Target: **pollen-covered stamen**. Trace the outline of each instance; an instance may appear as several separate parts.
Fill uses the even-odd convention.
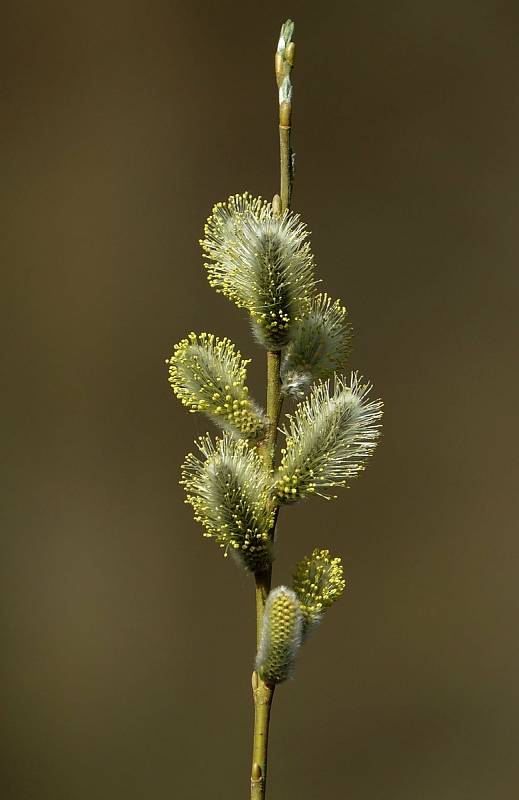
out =
[[[307,625],[317,623],[321,618],[325,610],[341,597],[346,584],[344,578],[342,563],[340,557],[331,557],[329,550],[314,549],[311,555],[304,558],[298,563],[293,579],[293,587],[299,600],[302,613]]]
[[[292,326],[307,313],[315,284],[313,258],[308,241],[308,231],[298,216],[287,211],[278,217],[270,203],[246,194],[233,196],[225,203],[219,203],[214,207],[205,227],[205,238],[200,242],[209,261],[206,265],[210,284],[240,307],[246,308],[250,314],[255,332],[260,342],[271,349],[279,350],[287,343]]]
[[[348,319],[347,310],[339,300],[332,301],[328,294],[320,294],[312,301],[308,314],[295,325],[291,333],[290,341],[284,353],[281,368],[282,390],[284,394],[300,398],[308,391],[313,381],[319,378],[326,379],[331,377],[333,373],[343,369],[351,350],[352,329]]]
[[[260,643],[256,659],[256,669],[261,678],[268,684],[277,684],[283,682],[292,675],[297,653],[302,640],[303,626],[303,617],[298,599],[294,591],[284,586],[280,586],[270,592],[265,605]]]
[[[289,424],[283,431],[286,437],[286,444],[282,452],[281,465],[275,477],[276,494],[282,502],[293,502],[311,494],[320,494],[324,497],[330,497],[322,493],[323,489],[346,485],[349,479],[356,477],[364,469],[367,458],[372,454],[380,434],[380,419],[382,415],[382,400],[367,401],[367,396],[371,388],[370,384],[360,384],[360,378],[354,373],[349,387],[340,377],[336,377],[334,388],[331,392],[329,381],[317,383],[308,398],[299,404],[294,414],[289,416]]]
[[[264,433],[267,422],[263,413],[249,397],[246,382],[246,367],[250,360],[243,359],[231,341],[226,338],[220,339],[212,334],[202,333],[198,335],[192,333],[175,346],[173,354],[166,362],[169,366],[169,381],[176,395],[182,403],[193,411],[203,411],[217,424],[232,432],[249,437],[257,437]]]
[[[204,536],[215,539],[226,555],[230,552],[241,563],[252,572],[264,571],[271,563],[271,544],[269,535],[274,519],[270,476],[257,452],[249,447],[245,439],[233,439],[226,434],[214,443],[209,436],[200,437],[196,443],[203,459],[189,453],[182,467],[182,482],[187,494],[186,502],[193,506],[195,519],[205,528]]]

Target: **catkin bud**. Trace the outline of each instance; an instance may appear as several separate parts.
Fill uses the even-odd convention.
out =
[[[288,679],[293,672],[296,656],[302,640],[303,617],[298,599],[294,591],[284,586],[280,586],[270,592],[266,601],[261,638],[256,660],[256,669],[261,678],[268,684],[278,684]]]

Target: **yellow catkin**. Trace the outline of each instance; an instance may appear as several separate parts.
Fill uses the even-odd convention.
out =
[[[341,597],[346,585],[342,563],[340,557],[331,557],[328,549],[314,549],[311,555],[306,557],[299,562],[296,568],[293,579],[293,588],[299,599],[302,612],[307,622],[317,621],[325,610]]]
[[[258,437],[265,431],[266,421],[264,414],[250,398],[246,384],[246,367],[249,361],[243,358],[232,342],[227,338],[219,338],[211,334],[203,332],[199,334],[192,333],[175,346],[173,354],[167,361],[169,369],[169,381],[176,396],[189,410],[204,412],[225,429],[235,431],[246,437]]]

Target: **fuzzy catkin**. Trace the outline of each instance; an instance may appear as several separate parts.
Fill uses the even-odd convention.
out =
[[[250,360],[243,359],[233,343],[227,338],[220,338],[208,333],[203,332],[199,334],[192,333],[175,346],[173,354],[167,361],[169,368],[169,381],[175,394],[182,403],[192,411],[200,411],[206,413],[214,423],[230,432],[252,438],[260,437],[266,430],[267,421],[263,412],[249,397],[246,381],[246,367]]]
[[[294,502],[312,494],[320,494],[326,498],[323,489],[347,485],[348,480],[355,477],[365,469],[365,462],[375,448],[380,432],[380,419],[382,415],[382,404],[380,400],[368,401],[367,397],[371,388],[370,384],[363,384],[357,374],[352,374],[349,387],[342,378],[337,376],[332,390],[329,381],[317,383],[308,398],[299,404],[294,414],[289,416],[289,423],[283,430],[286,440],[279,469],[275,477],[276,492],[280,501],[286,503]]]
[[[302,640],[303,626],[303,617],[298,599],[294,591],[284,586],[280,586],[270,592],[265,605],[261,637],[256,660],[256,669],[261,678],[268,684],[278,684],[288,679],[293,673],[296,657]]]
[[[262,345],[272,350],[279,350],[288,343],[293,326],[308,312],[315,285],[313,258],[308,241],[308,232],[298,215],[286,211],[278,217],[271,204],[260,198],[245,194],[231,196],[226,202],[215,204],[205,227],[205,237],[200,243],[209,261],[205,264],[210,284],[240,307],[249,310],[254,333]]]
[[[313,299],[308,312],[294,327],[290,340],[283,354],[281,369],[282,393],[298,398],[303,397],[316,379],[329,379],[335,372],[343,370],[351,350],[352,329],[348,317],[347,310],[340,300],[333,301],[326,293],[318,295]]]
[[[293,588],[299,600],[302,613],[307,625],[315,624],[319,622],[324,612],[341,597],[346,586],[342,564],[340,557],[331,557],[329,550],[315,548],[311,555],[304,558],[297,564],[293,579]]]
[[[274,519],[270,477],[256,451],[249,447],[245,439],[233,439],[227,434],[213,442],[207,434],[196,442],[203,459],[189,453],[183,465],[181,485],[185,487],[187,496],[186,501],[193,507],[195,519],[201,523],[205,529],[204,536],[213,538],[226,555],[230,552],[245,568],[252,572],[263,571],[269,567],[272,559],[269,535]]]

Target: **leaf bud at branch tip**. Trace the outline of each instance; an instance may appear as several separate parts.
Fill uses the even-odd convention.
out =
[[[275,56],[275,71],[277,84],[280,91],[279,100],[280,104],[284,101],[290,102],[291,98],[291,90],[290,73],[294,63],[295,51],[295,44],[292,40],[294,29],[294,24],[291,20],[287,20],[282,26],[277,49]]]

